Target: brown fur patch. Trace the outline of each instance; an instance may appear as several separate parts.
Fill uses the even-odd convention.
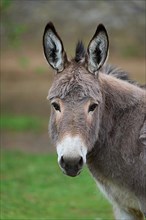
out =
[[[132,208],[128,208],[128,212],[134,216],[135,218],[135,220],[144,220],[144,216],[140,210],[137,210]]]

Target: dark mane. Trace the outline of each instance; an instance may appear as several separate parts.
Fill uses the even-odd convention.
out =
[[[126,72],[120,68],[114,66],[110,64],[107,64],[103,66],[102,69],[103,72],[109,75],[111,75],[115,76],[115,77],[123,80],[128,81],[130,80],[127,72]]]
[[[114,66],[110,64],[107,64],[103,66],[101,70],[102,72],[108,75],[111,75],[115,77],[124,81],[126,81],[130,83],[139,86],[137,87],[142,87],[139,83],[129,78],[129,74],[125,71],[120,68]]]
[[[76,44],[75,56],[74,60],[77,62],[78,62],[84,58],[86,53],[86,51],[84,45],[82,41],[78,41],[77,46]]]

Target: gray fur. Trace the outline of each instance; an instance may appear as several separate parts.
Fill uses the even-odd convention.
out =
[[[89,73],[87,63],[82,63],[71,60],[64,70],[55,76],[54,81],[49,91],[48,98],[51,100],[58,99],[63,105],[64,110],[58,121],[56,114],[52,106],[49,129],[52,140],[56,144],[61,141],[66,134],[77,135],[81,136],[85,144],[88,148],[87,157],[87,166],[95,179],[99,187],[106,195],[113,205],[115,216],[116,219],[131,220],[144,220],[143,212],[146,212],[146,91],[134,84],[129,83],[129,79],[126,73],[109,65],[104,65],[97,74]],[[87,114],[85,112],[85,107],[90,100],[99,104],[95,110],[89,123]]]
[[[75,67],[74,63],[62,73],[64,74],[57,75],[55,80],[50,90],[49,95],[50,99],[57,98],[64,100],[67,110],[63,119],[57,126],[62,130],[57,130],[55,123],[55,119],[52,112],[50,124],[50,133],[54,143],[63,136],[66,132],[70,132],[74,135],[78,133],[83,136],[88,147],[87,164],[95,179],[104,186],[105,190],[120,207],[120,198],[116,198],[120,195],[111,194],[110,183],[124,189],[122,191],[128,190],[133,195],[130,197],[136,197],[136,199],[143,207],[143,200],[145,203],[146,181],[146,145],[143,144],[146,139],[145,133],[140,134],[140,131],[144,125],[146,114],[146,95],[145,91],[129,83],[108,75],[101,73],[96,77],[91,74],[89,74],[85,68],[81,66]],[[87,96],[99,102],[99,110],[96,114],[92,125],[90,128],[86,122],[86,118],[82,112],[81,114],[81,102],[85,102]],[[128,209],[130,209],[130,203]],[[140,141],[141,138],[143,142]]]

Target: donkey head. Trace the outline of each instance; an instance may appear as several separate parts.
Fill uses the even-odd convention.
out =
[[[76,49],[76,54],[73,60],[69,61],[64,50],[63,44],[52,23],[48,23],[45,29],[43,39],[44,54],[48,62],[56,71],[54,81],[49,91],[48,98],[51,102],[52,105],[50,121],[50,135],[56,146],[58,155],[58,161],[60,166],[64,173],[70,176],[75,176],[79,174],[83,166],[86,162],[87,153],[91,151],[94,146],[97,139],[102,111],[102,96],[100,89],[98,75],[99,71],[106,61],[108,52],[108,38],[106,30],[102,24],[99,25],[94,35],[89,44],[86,52],[82,43],[79,42]]]

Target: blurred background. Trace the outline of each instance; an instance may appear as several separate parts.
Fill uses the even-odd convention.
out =
[[[63,217],[91,217],[112,217],[111,209],[101,196],[98,197],[95,187],[87,173],[77,180],[71,180],[61,174],[56,162],[55,150],[49,139],[48,130],[48,124],[50,111],[50,107],[46,97],[53,78],[53,71],[48,65],[44,57],[42,47],[42,37],[45,26],[47,22],[52,21],[54,24],[64,44],[65,49],[70,57],[74,57],[74,52],[77,41],[82,39],[86,46],[87,46],[99,23],[103,23],[106,27],[109,35],[110,43],[110,51],[109,62],[120,67],[129,72],[131,78],[143,84],[145,83],[146,71],[145,67],[146,51],[146,4],[145,0],[131,0],[127,1],[117,0],[76,0],[72,1],[62,0],[0,0],[0,5],[1,23],[0,28],[1,54],[0,58],[1,82],[1,137],[2,161],[2,183],[4,183],[2,189],[2,201],[3,219],[15,218],[15,219],[35,217],[40,213],[41,217]],[[80,208],[77,207],[76,198],[81,192],[81,184],[85,185],[85,182],[90,184],[83,192],[83,201],[85,194],[91,199],[85,204],[80,197]],[[64,177],[68,184],[69,190],[61,192],[55,187],[56,180],[62,183],[63,191],[66,186],[64,182]],[[60,207],[61,196],[68,198]],[[78,192],[72,195],[72,204],[70,201],[69,191]],[[18,202],[23,204],[18,212]],[[16,199],[15,194],[22,195]],[[43,208],[46,214],[40,212]],[[106,207],[106,211],[99,211],[104,208]],[[50,179],[49,171],[52,175],[52,179]],[[101,207],[97,205],[99,199]],[[51,199],[49,204],[48,199],[49,195]],[[68,213],[64,211],[67,206]],[[47,195],[48,185],[50,190]],[[56,207],[59,209],[57,214]],[[57,172],[56,176],[53,175]]]

